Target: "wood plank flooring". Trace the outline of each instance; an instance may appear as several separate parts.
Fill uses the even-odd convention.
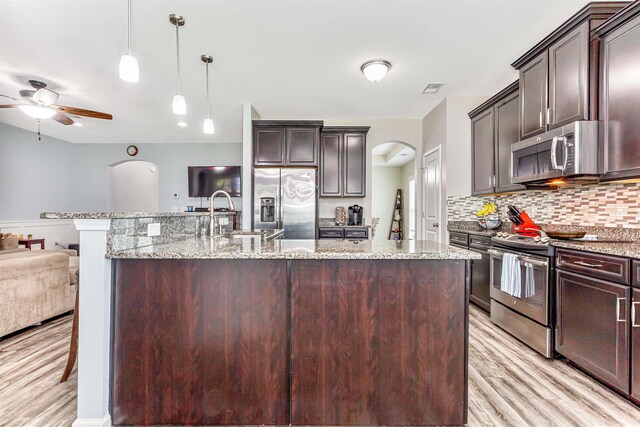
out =
[[[640,426],[640,410],[636,407],[563,361],[548,361],[492,324],[484,313],[472,306],[470,318],[469,411],[469,426]],[[76,416],[76,397],[77,375],[75,369],[66,383],[60,385],[59,380],[66,362],[71,326],[71,316],[66,316],[0,342],[0,426],[47,426],[70,426]]]

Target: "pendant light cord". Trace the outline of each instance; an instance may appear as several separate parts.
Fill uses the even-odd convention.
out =
[[[180,26],[176,25],[176,39],[177,51],[176,49],[177,55],[176,54],[177,60],[177,67],[178,87],[178,95],[181,95],[180,78],[180,54],[179,33],[179,27]]]
[[[206,77],[206,81],[207,101],[207,116],[210,120],[210,99],[209,80],[209,70],[208,72],[209,63],[207,62],[205,64],[206,68],[205,69]]]
[[[131,19],[132,13],[132,0],[128,0],[128,28],[127,37],[128,49],[128,53],[131,57],[131,27],[132,17]]]

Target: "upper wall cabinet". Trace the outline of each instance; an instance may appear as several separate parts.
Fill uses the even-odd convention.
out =
[[[578,120],[597,120],[597,87],[598,63],[597,59],[598,39],[592,36],[592,31],[628,3],[624,2],[612,2],[608,3],[590,3],[511,65],[519,71],[520,91],[520,140],[533,136]]]
[[[515,82],[468,114],[471,120],[472,146],[472,195],[479,195],[499,193],[524,189],[525,187],[511,183],[511,172],[510,168],[511,156],[511,145],[519,140],[519,105],[518,82]]]
[[[366,137],[369,127],[324,127],[321,134],[320,147],[320,165],[319,169],[320,183],[319,196],[324,197],[366,197]]]
[[[254,166],[318,166],[318,151],[320,129],[324,123],[320,121],[277,121],[255,120],[253,124],[253,142]]]
[[[640,6],[640,2],[635,2],[617,14],[599,28],[597,34],[601,39],[601,50],[600,118],[602,125],[603,145],[602,156],[604,180],[626,179],[640,177]]]

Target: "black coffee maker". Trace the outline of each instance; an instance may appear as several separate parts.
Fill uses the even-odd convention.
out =
[[[353,205],[348,208],[348,225],[352,225],[361,226],[363,222],[363,209],[361,206],[357,205]]]

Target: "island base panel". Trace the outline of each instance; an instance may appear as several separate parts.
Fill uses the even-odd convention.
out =
[[[288,424],[289,414],[287,372],[287,261],[242,260],[118,260],[116,264],[114,288],[114,330],[112,404],[113,425],[262,424]]]
[[[464,261],[448,260],[292,260],[291,265],[291,314],[292,318],[291,367],[291,424],[296,425],[463,425],[466,421],[467,310]]]

